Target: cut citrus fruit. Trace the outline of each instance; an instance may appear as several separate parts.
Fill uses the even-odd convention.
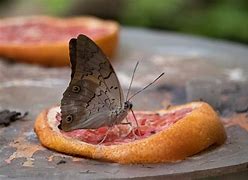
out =
[[[63,66],[69,64],[69,58],[68,43],[71,37],[75,37],[79,34],[85,34],[96,42],[105,53],[107,56],[111,57],[114,53],[117,47],[119,31],[119,26],[117,22],[101,20],[93,17],[56,18],[45,16],[34,16],[30,17],[21,17],[7,18],[0,20],[0,56],[18,61],[30,63],[34,63],[51,66]]]
[[[185,158],[201,151],[214,144],[220,145],[225,142],[226,136],[224,128],[216,113],[208,104],[201,102],[195,102],[175,107],[166,110],[161,110],[156,112],[142,111],[134,112],[138,121],[140,135],[137,131],[137,127],[132,127],[128,125],[120,124],[109,128],[103,127],[96,129],[84,129],[74,130],[70,132],[64,132],[58,128],[60,121],[60,107],[54,107],[43,111],[37,118],[35,124],[35,131],[39,139],[44,146],[57,151],[73,155],[77,155],[86,157],[125,164],[134,163],[151,163],[168,162],[185,159]],[[128,115],[128,120],[135,126],[133,115]]]

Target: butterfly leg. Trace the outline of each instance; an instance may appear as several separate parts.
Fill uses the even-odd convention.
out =
[[[120,123],[124,125],[129,125],[131,127],[131,131],[136,141],[136,138],[137,140],[139,136],[135,133],[135,130],[131,122],[130,123],[127,117],[125,118],[127,122]],[[138,130],[139,130],[139,129],[138,128]]]
[[[112,126],[110,127],[108,127],[108,129],[104,137],[103,138],[97,145],[101,145],[106,139],[108,135],[112,128]]]
[[[122,122],[119,124],[123,125],[127,125],[131,127],[131,130],[127,135],[128,136],[130,132],[132,133],[132,134],[135,138],[136,139],[137,139],[137,135],[136,135],[133,127],[131,122],[129,122],[127,117],[125,118],[127,122]]]
[[[126,122],[122,122],[119,124],[124,125],[128,125],[132,127],[132,123],[127,120],[129,119],[125,118],[126,120]]]

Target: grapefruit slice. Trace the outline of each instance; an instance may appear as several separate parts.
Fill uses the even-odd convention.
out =
[[[60,66],[69,65],[69,58],[68,43],[71,37],[75,37],[79,34],[85,34],[96,42],[105,53],[107,56],[111,57],[114,53],[118,44],[119,26],[116,22],[102,20],[92,17],[57,18],[45,16],[33,16],[31,17],[21,17],[7,18],[0,20],[0,56],[18,61],[30,63],[36,63],[51,66]]]
[[[116,125],[109,129],[105,126],[98,129],[88,129],[74,130],[70,132],[64,132],[58,128],[60,121],[60,107],[53,107],[40,113],[36,120],[34,128],[37,135],[41,143],[46,147],[63,153],[119,163],[123,164],[140,163],[150,163],[169,162],[184,159],[201,151],[214,144],[220,145],[225,142],[226,136],[224,128],[216,113],[208,104],[201,102],[195,102],[175,107],[166,110],[161,110],[156,112],[140,111],[135,112],[139,125],[140,134],[136,132],[138,128],[132,128],[128,125]],[[130,115],[128,115],[129,122],[133,123],[135,119]]]

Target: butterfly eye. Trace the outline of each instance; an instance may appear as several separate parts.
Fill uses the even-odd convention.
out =
[[[76,86],[76,85],[72,87],[72,91],[76,93],[80,92],[81,89],[80,86]]]
[[[73,116],[72,115],[68,115],[65,119],[66,123],[71,123],[73,120]]]

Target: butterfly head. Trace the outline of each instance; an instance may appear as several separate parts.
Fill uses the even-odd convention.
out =
[[[128,110],[132,109],[133,105],[130,101],[126,101],[124,104],[124,109]]]

